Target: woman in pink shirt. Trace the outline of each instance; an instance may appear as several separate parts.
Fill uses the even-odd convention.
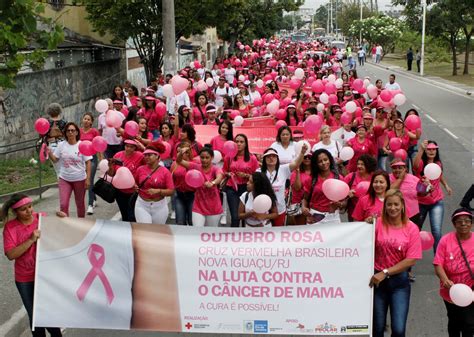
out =
[[[371,223],[382,214],[382,210],[386,192],[390,189],[390,181],[388,173],[382,170],[378,170],[373,173],[367,194],[359,199],[352,214],[353,219],[357,221],[364,221]]]
[[[212,160],[214,156],[213,150],[208,147],[203,147],[200,152],[200,164],[190,161],[184,160],[182,151],[179,152],[176,160],[178,164],[183,166],[187,169],[192,169],[200,171],[204,178],[204,184],[200,187],[196,189],[192,212],[192,218],[193,226],[200,227],[206,226],[211,227],[218,227],[219,221],[223,212],[219,189],[218,187],[223,178],[223,172],[216,166],[212,165]]]
[[[465,307],[458,306],[453,303],[449,294],[449,289],[455,284],[464,284],[468,286],[472,289],[474,285],[474,237],[472,234],[472,221],[473,217],[471,211],[465,208],[460,208],[455,210],[451,218],[455,231],[447,234],[442,237],[439,243],[433,263],[434,265],[436,274],[440,280],[440,294],[446,306],[448,319],[448,333],[450,337],[469,336],[473,336],[474,332],[474,302]]]
[[[429,140],[424,140],[420,145],[420,149],[417,153],[413,163],[413,171],[416,176],[431,186],[430,192],[425,195],[418,195],[418,199],[420,211],[420,218],[418,224],[421,230],[426,218],[429,214],[431,229],[434,239],[433,251],[436,253],[436,248],[441,237],[441,231],[444,215],[444,196],[441,188],[441,184],[444,185],[448,195],[452,196],[452,191],[442,174],[437,180],[430,180],[424,176],[424,167],[429,164],[434,163],[438,165],[442,168],[443,166],[439,154],[438,144],[434,141]]]
[[[233,139],[233,127],[231,122],[226,120],[221,123],[218,128],[218,135],[212,138],[210,143],[212,147],[213,150],[216,150],[222,153],[223,153],[223,147],[225,142],[228,141],[232,141]]]
[[[194,123],[194,125],[202,125],[207,116],[206,108],[208,103],[208,99],[205,93],[201,92],[196,94],[196,98],[195,107],[193,108],[192,119]]]
[[[136,141],[130,139],[124,140],[124,146],[125,150],[119,152],[114,155],[114,157],[109,159],[109,169],[107,173],[109,176],[114,177],[117,170],[121,167],[127,167],[134,176],[137,169],[144,164],[142,151],[137,151],[137,145]],[[134,211],[130,206],[130,198],[135,191],[134,188],[124,189],[125,190],[116,189],[115,194],[115,198],[121,214],[122,221],[136,221],[135,218]]]
[[[250,112],[249,106],[244,101],[242,94],[241,95],[240,93],[235,96],[234,104],[234,108],[238,110],[241,117],[245,118],[249,117],[249,110]]]
[[[418,227],[408,219],[404,197],[400,191],[391,189],[386,193],[381,217],[377,219],[375,231],[375,251],[374,266],[375,272],[370,281],[369,286],[374,287],[373,326],[373,337],[383,337],[386,326],[386,316],[390,307],[392,336],[404,337],[406,332],[406,323],[408,314],[411,288],[407,270],[416,264],[416,260],[422,259],[421,242]]]
[[[165,146],[160,142],[156,142],[149,145],[143,153],[145,165],[140,166],[135,172],[136,190],[138,191],[138,195],[135,206],[135,217],[137,222],[142,223],[165,224],[168,216],[168,206],[166,198],[172,196],[174,192],[174,186],[171,174],[169,170],[159,164],[160,160],[160,156],[165,150]]]
[[[95,194],[93,190],[94,181],[98,163],[103,157],[103,153],[97,153],[92,156],[91,164],[90,183],[88,190],[88,201],[87,214],[89,215],[93,214],[93,212],[96,202],[96,198]],[[82,118],[82,127],[80,130],[80,140],[83,141],[85,140],[92,141],[95,137],[100,135],[98,130],[92,127],[94,120],[92,113],[86,111]]]
[[[401,148],[408,152],[409,144],[411,139],[416,139],[416,135],[405,128],[403,120],[401,118],[397,118],[394,122],[393,130],[387,132],[387,136],[385,140],[384,149],[387,154],[391,155],[395,151],[390,148],[390,140],[393,138],[398,138],[401,144]]]
[[[311,183],[311,160],[312,156],[310,152],[309,154],[305,155],[302,163],[299,168],[292,172],[290,179],[291,193],[291,203],[290,207],[287,211],[288,217],[288,223],[296,225],[302,225],[306,224],[306,217],[302,213],[301,207],[304,194],[304,186]]]
[[[409,143],[409,147],[407,152],[409,160],[412,162],[408,164],[414,165],[413,164],[413,162],[416,155],[418,151],[418,142],[422,134],[422,128],[420,125],[420,128],[411,131],[416,135],[416,138],[411,138]],[[405,121],[409,115],[415,115],[419,117],[418,111],[416,109],[412,108],[407,111],[404,117]]]
[[[368,154],[376,158],[377,152],[374,144],[368,139],[367,134],[367,127],[364,125],[359,125],[357,128],[356,136],[348,141],[346,145],[352,147],[354,151],[354,155],[352,159],[351,158],[347,167],[349,172],[355,172],[357,168],[357,161],[360,156],[364,154]]]
[[[143,107],[138,113],[139,115],[144,117],[147,121],[148,130],[153,134],[154,139],[159,137],[159,128],[161,121],[159,116],[156,110],[156,100],[154,96],[148,95],[145,98],[145,102]]]
[[[149,145],[153,139],[153,135],[152,133],[148,131],[147,121],[145,117],[138,117],[137,120],[138,120],[139,130],[138,135],[134,138],[139,142],[138,146],[140,151],[143,151],[147,145]]]
[[[2,211],[2,216],[6,221],[3,231],[4,252],[9,260],[14,260],[15,283],[25,308],[27,312],[31,328],[32,324],[32,320],[34,289],[36,256],[36,251],[37,241],[40,237],[40,232],[38,228],[39,220],[39,215],[33,211],[32,199],[23,194],[14,194],[3,204]],[[52,337],[58,337],[62,336],[60,328],[46,328]],[[45,336],[45,328],[39,327],[35,327],[35,331],[32,332],[33,336]],[[9,220],[9,213],[11,209],[14,215],[14,219]]]

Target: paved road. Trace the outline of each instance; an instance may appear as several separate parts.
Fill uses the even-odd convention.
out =
[[[463,194],[473,181],[473,171],[472,160],[473,143],[472,139],[474,114],[473,107],[474,100],[470,97],[428,83],[424,83],[422,79],[413,79],[404,75],[397,74],[397,80],[406,94],[408,99],[404,106],[399,108],[403,115],[412,105],[421,111],[424,130],[423,137],[435,140],[440,144],[440,151],[445,170],[445,175],[454,192],[454,196],[445,198],[446,205],[445,222],[443,233],[450,231],[449,216],[457,206]],[[433,271],[431,263],[433,256],[432,251],[424,253],[423,260],[419,262],[415,268],[417,281],[413,284],[407,336],[447,336],[446,328],[447,322],[444,306],[438,295],[438,283]],[[84,337],[133,336],[177,336],[178,334],[163,334],[140,332],[98,331],[90,330],[68,329],[64,336]],[[368,64],[364,67],[358,68],[359,77],[370,76],[373,82],[378,77],[385,82],[392,71]],[[19,303],[16,293],[11,288],[9,293],[2,293],[2,306],[6,304],[18,309]],[[111,217],[116,211],[113,206],[106,208],[101,206],[97,212],[100,217]],[[7,273],[6,277],[2,277],[3,287],[11,281],[11,276]],[[55,209],[56,205],[52,205],[47,212],[51,212]],[[424,230],[429,230],[429,224],[425,223]],[[2,260],[2,266],[6,263]]]

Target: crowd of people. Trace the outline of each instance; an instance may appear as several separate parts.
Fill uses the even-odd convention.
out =
[[[93,190],[97,168],[104,159],[107,164],[101,175],[112,181],[121,167],[127,167],[135,179],[134,187],[115,190],[115,197],[123,221],[162,224],[175,217],[177,225],[200,226],[263,227],[341,222],[341,213],[350,221],[364,221],[375,224],[375,271],[369,283],[374,287],[374,336],[383,336],[390,307],[392,336],[405,336],[410,294],[410,269],[422,256],[419,232],[428,216],[434,241],[435,264],[448,314],[450,336],[472,336],[474,329],[474,304],[463,308],[452,304],[448,291],[454,283],[464,283],[473,288],[474,242],[472,235],[472,211],[467,200],[451,217],[455,230],[442,238],[441,230],[444,220],[444,190],[450,196],[453,192],[444,175],[429,180],[424,169],[431,163],[443,168],[439,147],[435,140],[421,140],[422,128],[417,109],[400,112],[400,100],[405,99],[393,73],[385,85],[381,79],[359,78],[355,69],[346,72],[341,53],[319,42],[303,43],[255,40],[252,46],[237,43],[237,54],[217,59],[211,69],[207,69],[204,62],[195,61],[177,74],[157,74],[148,87],[139,92],[133,84],[116,85],[107,101],[108,109],[99,115],[87,112],[82,116],[81,125],[63,120],[59,104],[51,104],[47,111],[51,128],[44,138],[48,145],[47,155],[57,169],[60,200],[58,216],[69,216],[69,199],[74,191],[78,218],[93,214],[97,199]],[[37,229],[37,216],[27,195],[16,195],[4,205],[4,215],[12,208],[15,218],[5,225],[5,251],[9,259],[16,259],[17,284],[23,299],[23,283],[32,283],[34,271],[30,267],[39,233]],[[247,135],[239,132],[238,116],[244,119],[269,116],[280,124],[274,143],[261,153],[252,153]],[[329,198],[323,187],[324,181],[341,180],[350,187],[347,197],[336,201]],[[93,141],[99,134],[107,143],[106,149],[91,156],[80,151],[80,141]],[[195,127],[199,125],[217,125],[216,134],[209,143],[202,144]],[[254,212],[254,201],[262,193],[271,199],[271,207],[264,213]],[[139,127],[138,134],[131,136],[126,132],[126,122],[135,121]],[[306,134],[317,132],[319,140],[313,144],[301,142]],[[187,81],[187,88],[169,93],[178,81]],[[112,127],[108,116],[111,110],[121,124]],[[188,177],[193,175],[203,180],[199,186],[189,183]],[[229,153],[228,142],[234,143],[235,153]],[[278,111],[271,111],[276,100]],[[86,190],[88,194],[87,210],[85,206]],[[341,155],[352,151],[350,158]],[[228,211],[230,223],[226,224]]]

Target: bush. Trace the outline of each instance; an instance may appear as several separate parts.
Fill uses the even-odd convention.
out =
[[[425,60],[428,62],[451,62],[451,56],[449,51],[449,47],[445,41],[441,39],[428,35],[425,35]],[[395,44],[396,51],[404,55],[410,46],[415,51],[421,48],[421,35],[417,32],[409,30],[405,30]]]

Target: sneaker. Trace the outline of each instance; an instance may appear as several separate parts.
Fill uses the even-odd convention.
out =
[[[93,208],[96,208],[98,204],[96,199],[95,201],[94,199],[93,203],[92,207],[93,205]]]
[[[87,213],[88,215],[92,215],[94,213],[94,209],[92,205],[89,205],[87,209]]]
[[[226,225],[227,223],[227,219],[226,215],[222,215],[224,216],[221,216],[220,220],[220,224],[222,225]]]
[[[172,211],[170,217],[170,219],[175,220],[176,219],[176,215],[175,211]]]

